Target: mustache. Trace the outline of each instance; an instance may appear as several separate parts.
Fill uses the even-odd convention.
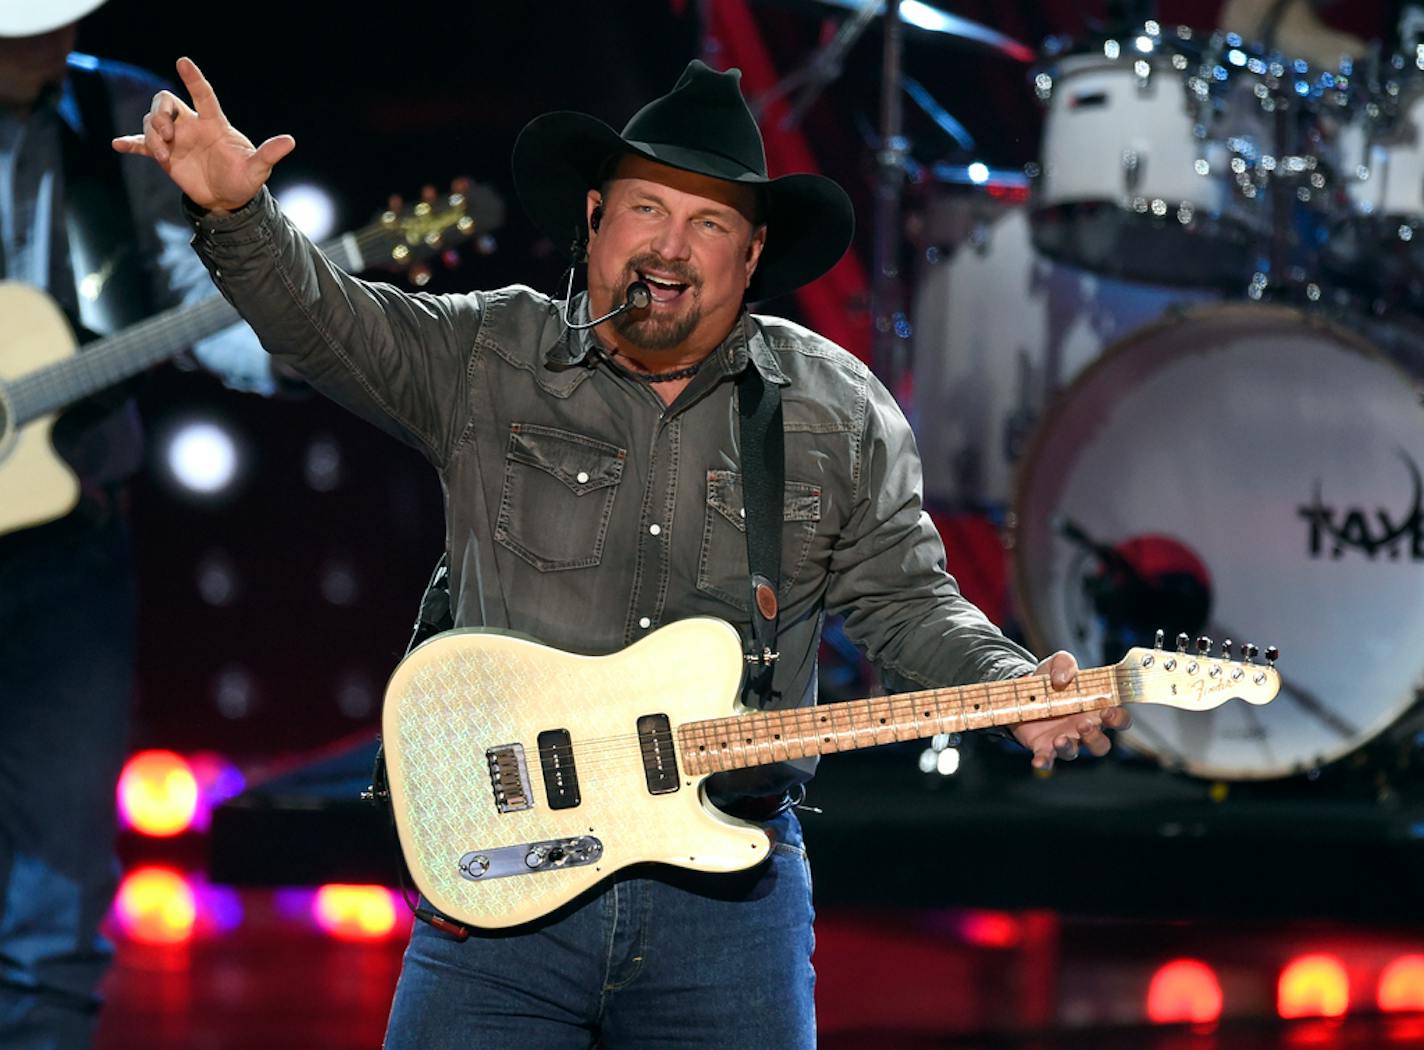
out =
[[[633,271],[644,270],[655,270],[661,274],[669,276],[679,283],[686,284],[690,287],[700,287],[701,281],[699,275],[687,264],[668,261],[649,252],[635,257],[628,261],[626,268],[631,278],[637,275]]]

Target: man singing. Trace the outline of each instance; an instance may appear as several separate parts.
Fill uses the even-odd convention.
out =
[[[757,612],[752,601],[737,401],[747,372],[782,401],[786,477],[779,503],[781,586],[762,611],[778,622],[774,676],[758,705],[789,708],[815,703],[817,646],[824,615],[835,612],[891,684],[937,686],[1010,678],[1035,671],[1035,662],[960,595],[920,499],[920,467],[910,429],[895,403],[860,361],[814,333],[778,318],[749,314],[745,302],[787,293],[827,272],[849,246],[853,219],[848,197],[831,181],[811,174],[768,178],[760,134],[739,90],[739,75],[692,62],[670,92],[644,106],[620,133],[585,114],[549,113],[526,126],[513,150],[514,182],[532,219],[587,266],[588,292],[560,302],[521,286],[457,295],[412,295],[343,275],[284,220],[263,188],[272,167],[296,145],[283,135],[255,147],[226,121],[211,86],[186,58],[177,66],[194,104],[160,92],[140,133],[115,140],[116,149],[151,156],[186,194],[200,257],[270,350],[329,396],[427,454],[444,483],[456,626],[512,629],[564,650],[599,655],[624,648],[665,623],[699,615],[724,618],[750,640]],[[765,823],[777,842],[768,863],[736,875],[641,870],[612,877],[593,896],[515,930],[460,940],[417,922],[394,1000],[388,1048],[501,1047],[804,1047],[814,1045],[811,899],[793,790],[812,775],[809,763],[781,763],[709,780],[710,797],[728,813]],[[1023,724],[1014,732],[1038,768],[1110,746],[1102,728],[1129,724],[1118,708]],[[1037,665],[1062,690],[1077,674],[1074,658],[1061,652]],[[591,323],[629,301],[635,281],[647,286],[648,301],[602,323]]]

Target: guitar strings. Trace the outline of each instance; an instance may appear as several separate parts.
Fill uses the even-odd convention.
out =
[[[1032,700],[1010,705],[1001,702],[1006,698],[1017,699],[1028,679],[1012,679],[997,683],[985,683],[985,696],[1001,701],[988,711],[970,711],[971,695],[953,701],[935,695],[966,686],[872,698],[862,703],[884,704],[888,713],[894,705],[916,709],[923,703],[931,704],[936,713],[928,718],[902,719],[890,724],[836,728],[834,720],[821,725],[805,725],[806,721],[832,709],[835,705],[794,709],[781,712],[755,712],[694,721],[670,728],[676,750],[682,751],[680,736],[692,726],[703,725],[707,733],[727,732],[728,746],[706,755],[705,761],[756,756],[748,766],[766,764],[762,753],[801,747],[806,755],[824,753],[816,744],[828,733],[839,742],[849,732],[853,744],[863,737],[914,729],[913,739],[924,739],[945,731],[941,723],[949,719],[973,720],[977,716],[989,716],[988,725],[1011,725],[1031,719],[1016,718],[1001,722],[993,717],[1046,705],[1049,711],[1067,706],[1074,713],[1105,709],[1118,704],[1099,704],[1086,709],[1076,706],[1090,699],[1091,689],[1056,697],[1049,691],[1046,701]],[[641,739],[635,734],[626,733],[603,737],[591,737],[572,743],[570,748],[580,780],[606,770],[610,765],[625,764],[628,756],[641,751]],[[1161,678],[1181,675],[1161,668],[1087,668],[1079,678],[1110,677],[1121,692],[1133,693]],[[777,714],[784,716],[784,730],[794,735],[782,740],[760,739],[748,746],[739,725],[747,720]],[[1252,684],[1243,679],[1235,683],[1227,678],[1225,686],[1239,685],[1244,687]],[[1045,676],[1036,676],[1039,682],[1046,684]]]
[[[18,426],[58,410],[75,401],[119,382],[177,353],[183,344],[195,342],[241,320],[238,312],[218,293],[210,297],[171,307],[101,340],[67,358],[59,359],[9,384],[13,409]],[[376,225],[354,233],[358,254],[368,258],[372,246],[390,238],[390,230]],[[341,252],[344,238],[337,238],[320,246],[328,254]],[[141,350],[144,346],[154,347],[148,355]],[[160,344],[179,343],[171,349]]]
[[[987,712],[972,712],[967,709],[969,699],[950,701],[936,698],[933,690],[870,698],[873,702],[917,708],[925,701],[940,709],[936,715],[899,722],[902,728],[909,724],[934,723],[949,717],[963,717],[967,722],[977,715],[1016,712],[1045,702],[1036,700],[1010,705],[1000,703]],[[781,715],[793,721],[804,721],[831,710],[837,705],[829,704],[807,708],[788,709],[780,712],[752,712],[709,719],[701,719],[672,728],[674,735],[696,725],[729,729],[746,720],[771,715]],[[628,746],[637,746],[639,737],[625,733],[604,737],[590,737],[572,745],[575,757],[595,758],[608,748],[622,749]],[[1148,670],[1107,668],[1080,672],[1080,677],[1107,670],[1114,672],[1120,684],[1139,686],[1150,677],[1171,673]],[[1028,679],[1014,679],[999,683],[988,683],[991,700],[996,692],[1001,700],[1007,692],[1017,698],[1017,690],[1012,688],[1013,683],[1024,684]],[[1052,697],[1047,702],[1053,707],[1063,707],[1090,699],[1086,692],[1076,691],[1070,694]],[[794,724],[788,727],[810,739],[825,735],[824,729],[812,726]],[[1003,722],[990,721],[987,726],[1010,725],[1030,719],[1019,718]],[[916,739],[932,736],[944,730],[935,728]],[[1086,710],[1100,710],[1116,704],[1102,704]],[[878,731],[883,727],[865,726],[863,731]],[[827,725],[834,732],[839,732],[833,722]],[[951,690],[963,687],[947,687]]]

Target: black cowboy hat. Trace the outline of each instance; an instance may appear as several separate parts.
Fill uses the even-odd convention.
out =
[[[531,220],[559,246],[582,242],[586,231],[586,193],[609,173],[608,161],[621,153],[633,153],[676,168],[761,188],[765,200],[766,244],[747,293],[749,300],[764,299],[787,293],[819,277],[836,264],[850,244],[855,222],[851,202],[839,185],[824,176],[803,173],[769,179],[761,134],[740,90],[740,69],[718,72],[693,59],[670,93],[647,104],[630,119],[621,135],[602,121],[583,113],[563,111],[540,115],[524,127],[515,143],[512,159],[515,188]]]

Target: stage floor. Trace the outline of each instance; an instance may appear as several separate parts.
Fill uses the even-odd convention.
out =
[[[823,1050],[1165,1050],[1374,1050],[1424,1046],[1424,1013],[1386,1016],[1361,1012],[1336,1020],[1273,1021],[1269,973],[1254,1001],[1255,1017],[1226,1020],[1207,1028],[1142,1025],[1144,988],[1159,955],[1239,954],[1231,942],[1259,941],[1255,932],[1204,929],[1179,933],[1138,924],[1063,919],[1048,913],[987,913],[961,910],[829,909],[818,918],[818,1002]],[[119,959],[109,979],[96,1050],[371,1050],[379,1046],[409,922],[381,941],[339,941],[295,920],[272,890],[242,890],[243,921],[233,929],[176,945],[153,946],[118,940]],[[1223,966],[1223,985],[1239,1011],[1244,980]],[[1288,938],[1297,950],[1313,938],[1294,928]],[[1371,1002],[1364,988],[1351,994],[1351,1004]]]

